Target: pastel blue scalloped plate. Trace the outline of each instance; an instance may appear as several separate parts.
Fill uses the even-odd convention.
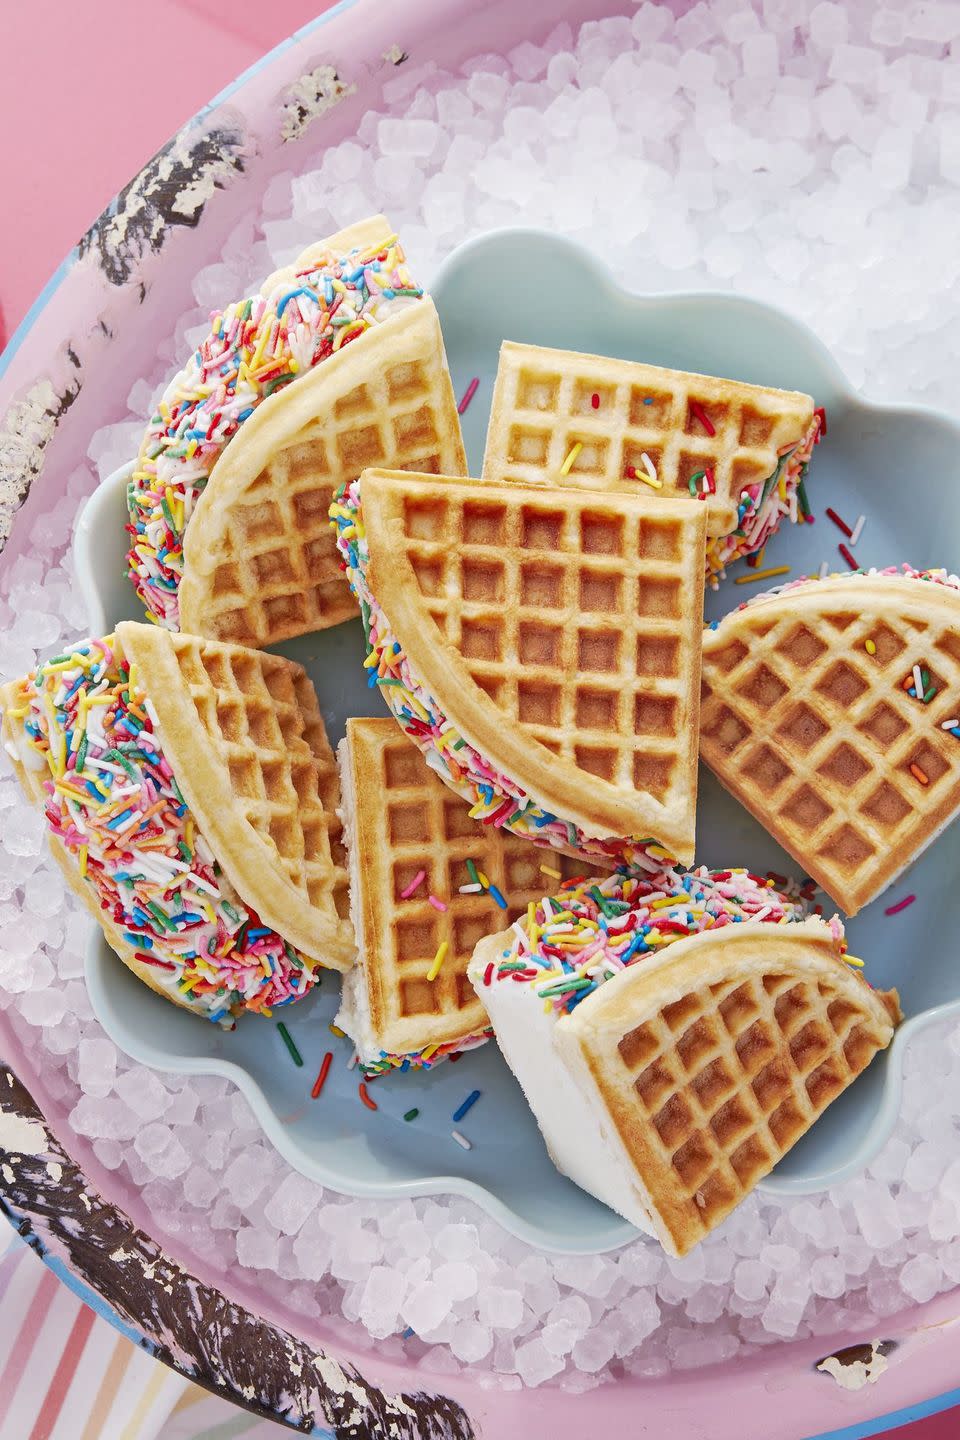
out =
[[[815,456],[807,483],[817,523],[784,529],[767,548],[766,564],[787,563],[798,574],[838,562],[838,531],[820,516],[827,502],[848,518],[868,517],[856,554],[862,564],[960,567],[960,425],[924,407],[873,406],[856,395],[818,339],[801,324],[769,306],[713,292],[639,297],[625,294],[587,252],[550,234],[514,229],[482,237],[451,254],[433,287],[457,392],[477,375],[480,384],[463,422],[474,473],[479,469],[499,345],[506,338],[628,358],[808,391],[827,409],[829,434]],[[160,1000],[134,979],[98,936],[90,945],[87,973],[92,1003],[105,1029],[128,1055],[159,1069],[228,1076],[244,1091],[269,1139],[296,1169],[337,1190],[370,1197],[446,1193],[470,1197],[515,1234],[543,1248],[575,1252],[610,1250],[635,1236],[634,1228],[555,1172],[518,1089],[492,1044],[419,1079],[415,1074],[382,1080],[375,1085],[376,1113],[359,1103],[356,1072],[346,1068],[352,1048],[327,1030],[337,1004],[338,978],[326,976],[318,994],[284,1017],[305,1061],[295,1068],[274,1025],[249,1018],[227,1035]],[[907,1019],[891,1047],[829,1111],[762,1186],[771,1193],[794,1194],[817,1191],[863,1168],[887,1138],[898,1112],[904,1050],[911,1037],[943,1016],[960,1013],[960,974],[955,959],[960,922],[960,827],[954,827],[885,895],[848,924],[851,950],[867,959],[874,984],[899,986]],[[92,629],[106,631],[122,618],[143,618],[123,571],[125,469],[104,481],[78,522],[75,546],[78,579],[89,603]],[[347,715],[377,712],[361,674],[362,638],[358,621],[279,647],[305,664],[315,683],[333,744],[340,738]],[[796,867],[744,810],[703,773],[698,818],[698,861],[796,874]],[[483,1095],[458,1128],[473,1142],[468,1152],[451,1139],[452,1113],[473,1087]],[[729,578],[706,603],[709,619],[721,615],[744,597]],[[336,1060],[320,1102],[310,1101],[311,1083],[328,1048]],[[894,917],[883,908],[912,892],[917,901]],[[590,304],[558,305],[555,296],[581,294]],[[415,1106],[421,1112],[413,1123],[402,1115]]]

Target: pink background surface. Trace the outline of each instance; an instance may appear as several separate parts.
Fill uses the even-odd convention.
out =
[[[326,7],[321,0],[286,0],[274,7],[257,0],[234,0],[226,12],[215,0],[151,0],[149,29],[139,8],[124,0],[94,0],[87,6],[69,6],[62,0],[31,0],[27,6],[4,6],[0,29],[0,52],[5,60],[0,96],[0,190],[8,224],[0,232],[0,345],[11,334],[56,267],[111,198],[194,112],[257,58]],[[955,1440],[960,1430],[960,1409],[888,1433],[910,1440]]]

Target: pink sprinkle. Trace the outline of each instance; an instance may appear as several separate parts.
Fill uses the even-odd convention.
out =
[[[400,892],[400,899],[409,899],[426,878],[426,874],[425,870],[421,869],[405,889]]]
[[[437,910],[441,912],[447,912],[448,906],[431,893],[428,897],[429,903]]]
[[[479,377],[474,377],[469,383],[465,392],[458,405],[458,414],[462,415],[468,407],[479,385]]]
[[[911,894],[899,902],[885,909],[885,914],[889,916],[898,913],[913,903],[916,899],[915,894]]]

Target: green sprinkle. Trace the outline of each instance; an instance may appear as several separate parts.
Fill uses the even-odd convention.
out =
[[[419,1116],[420,1110],[415,1107],[404,1113],[403,1120],[409,1122],[414,1120]]]
[[[187,863],[192,863],[192,853],[184,839],[178,840],[178,848],[181,860]]]
[[[50,658],[41,669],[45,669],[49,666],[53,666],[62,663],[66,662],[72,659],[72,653],[66,653]]]
[[[88,746],[88,734],[85,730],[76,753],[76,757],[75,768],[77,773],[82,773],[84,769]]]
[[[453,749],[458,750],[465,746],[466,742],[462,738],[453,743]]]
[[[303,1059],[296,1045],[283,1022],[277,1022],[277,1029],[295,1065],[299,1067],[303,1066]]]
[[[797,495],[802,515],[809,515],[811,512],[805,486],[805,480],[801,478],[797,487]]]
[[[467,858],[466,863],[471,882],[475,884],[481,884],[478,873],[475,864],[472,859]]]
[[[230,919],[235,922],[239,922],[240,918],[238,911],[225,899],[222,899],[221,903],[223,909]]]
[[[506,822],[507,826],[516,823],[519,819],[523,818],[524,812],[522,807],[516,810],[508,819]]]
[[[569,992],[578,991],[593,985],[594,981],[587,977],[576,979],[566,978],[559,980],[550,985],[537,989],[537,995],[541,997],[552,997]]]
[[[151,901],[147,903],[146,907],[163,929],[170,930],[174,930],[175,926],[156,903]]]
[[[930,686],[923,695],[923,703],[926,704],[938,693],[938,688],[935,684]],[[80,768],[79,757],[78,755],[78,768]]]
[[[264,397],[271,395],[277,389],[287,384],[296,377],[292,374],[287,374],[276,377],[267,383],[263,390]]]
[[[187,803],[177,782],[175,777],[171,777],[170,782],[172,788],[179,802],[186,807]]]
[[[378,677],[375,684],[382,686],[402,686],[402,681],[398,679],[382,677]]]
[[[176,531],[177,527],[171,508],[165,495],[161,499],[161,509],[169,527],[172,531]]]

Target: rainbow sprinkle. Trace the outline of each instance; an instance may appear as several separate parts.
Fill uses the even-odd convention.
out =
[[[164,752],[156,712],[113,638],[83,643],[42,665],[19,684],[11,717],[23,720],[22,763],[33,769],[47,769],[45,815],[51,831],[78,860],[79,872],[93,890],[104,918],[165,990],[214,1022],[231,1028],[234,1015],[246,1010],[264,1014],[298,999],[314,987],[317,979],[306,960],[238,898],[223,874],[186,803]]]
[[[169,629],[179,628],[178,588],[183,574],[183,546],[186,529],[218,457],[242,424],[264,400],[423,294],[411,279],[396,235],[366,249],[355,249],[340,257],[331,251],[318,254],[292,278],[276,278],[267,294],[256,294],[212,315],[210,333],[166,390],[148,426],[127,495],[131,541],[127,559],[129,576],[152,618]]]
[[[814,447],[826,432],[826,418],[823,409],[817,409],[805,435],[795,446],[789,447],[779,456],[776,468],[766,479],[747,486],[740,493],[737,524],[732,532],[709,541],[707,549],[706,579],[713,589],[717,588],[729,565],[762,549],[787,515],[794,524],[811,518],[804,485],[804,479]]]
[[[554,897],[546,897],[511,928],[511,942],[495,964],[488,964],[482,981],[485,986],[506,982],[532,985],[537,996],[555,1013],[568,1013],[620,971],[680,939],[749,920],[779,925],[802,921],[810,912],[807,904],[778,892],[764,879],[743,869],[711,871],[703,867],[685,873],[669,870],[643,878],[620,870],[600,880],[573,880],[560,887]],[[828,923],[835,938],[843,944],[843,926],[836,916]]]
[[[424,754],[432,768],[470,805],[470,816],[483,825],[491,825],[543,845],[600,857],[648,870],[659,870],[673,858],[653,837],[590,837],[576,823],[542,809],[515,781],[500,772],[459,734],[430,693],[424,688],[367,584],[368,551],[361,510],[360,479],[340,488],[330,508],[331,521],[348,580],[360,606],[369,650],[367,660],[370,682],[389,681],[381,693],[400,724]],[[483,879],[468,862],[472,883],[483,883]]]

